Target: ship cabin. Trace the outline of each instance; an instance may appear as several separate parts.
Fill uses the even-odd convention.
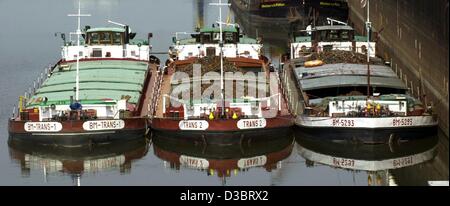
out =
[[[356,35],[354,29],[347,25],[328,25],[324,26],[318,26],[312,29],[304,31],[294,32],[292,41],[291,46],[291,59],[295,59],[309,54],[314,51],[318,52],[330,50],[338,50],[351,51],[366,54],[367,52],[367,36],[362,36]],[[375,42],[369,42],[370,46],[370,56],[375,58]]]
[[[79,53],[81,60],[86,59],[112,58],[116,59],[118,58],[142,60],[147,61],[149,58],[150,47],[149,42],[151,35],[150,33],[147,40],[135,40],[136,33],[131,33],[128,26],[122,27],[105,27],[91,28],[90,26],[86,26],[82,35],[83,37],[80,41],[80,46],[77,46],[77,42],[75,40],[64,44],[62,52],[62,59],[66,61],[73,61],[77,59],[77,53]]]
[[[194,35],[196,38],[196,40],[203,44],[218,44],[220,39],[220,28],[213,27],[211,28],[205,28],[201,29],[199,34],[198,35]],[[235,44],[239,43],[239,38],[243,35],[239,33],[239,28],[237,27],[224,27],[222,31],[222,37],[225,45],[226,44]]]
[[[184,60],[192,58],[201,58],[207,56],[220,56],[220,47],[219,43],[220,39],[220,30],[218,26],[214,26],[209,28],[202,28],[196,33],[191,34],[191,38],[178,39],[178,32],[173,39],[173,45],[170,50],[170,57],[177,60]],[[247,37],[239,32],[240,30],[238,26],[224,26],[222,31],[223,45],[223,55],[227,58],[236,58],[241,57],[253,59],[259,59],[261,51],[262,45],[259,40]],[[183,32],[180,34],[188,34]]]

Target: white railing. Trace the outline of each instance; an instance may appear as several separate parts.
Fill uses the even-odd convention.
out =
[[[142,46],[134,45],[110,45],[106,46],[102,45],[95,45],[91,46],[67,46],[63,47],[62,52],[62,58],[67,61],[76,60],[76,55],[81,52],[83,54],[81,59],[98,58],[131,58],[141,60],[149,60],[150,46],[146,45],[140,45]],[[101,56],[92,56],[95,51],[101,52]]]
[[[267,102],[267,106],[270,107],[272,104],[272,99],[277,96],[278,106],[278,111],[281,111],[281,107],[282,105],[281,101],[282,95],[281,93],[277,93],[268,97],[260,98],[246,98],[250,101],[254,102],[258,102],[258,116],[262,117],[262,111],[261,102]],[[182,104],[185,112],[184,118],[187,119],[189,115],[186,109],[186,103],[183,101],[167,94],[163,94],[162,104],[162,111],[164,115],[166,112],[166,98],[176,101]],[[244,108],[241,106],[239,106],[239,103],[229,103],[231,108],[231,104],[233,104],[233,108]],[[212,106],[212,108],[218,108],[213,106]],[[246,105],[244,106],[247,106],[247,102]]]
[[[259,59],[261,44],[238,44],[237,48],[234,44],[225,44],[223,48],[223,53],[224,57],[234,58],[237,57],[242,57],[255,59]],[[174,48],[173,53],[176,53],[179,60],[184,60],[188,58],[195,57],[203,57],[207,55],[206,52],[208,47],[215,47],[215,52],[218,56],[220,53],[220,49],[219,44],[193,44],[191,45],[175,45]]]
[[[265,101],[267,102],[267,106],[270,107],[271,105],[271,101],[272,101],[271,99],[276,96],[278,97],[278,111],[281,111],[281,94],[279,93],[272,95],[268,97],[260,98],[251,98],[252,101]]]
[[[51,76],[51,70],[54,68],[50,65],[49,67],[45,67],[43,72],[42,70],[38,76],[37,79],[33,81],[33,84],[29,86],[26,90],[24,94],[24,98],[27,100],[31,99],[32,96],[36,94],[36,92],[42,85],[45,81],[45,80]],[[24,105],[26,105],[26,102],[24,102]]]

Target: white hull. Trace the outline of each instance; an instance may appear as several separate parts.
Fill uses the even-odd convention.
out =
[[[428,127],[437,126],[437,123],[432,116],[419,116],[397,117],[376,117],[372,118],[362,117],[312,117],[300,115],[295,119],[295,124],[302,127],[315,128],[350,128],[363,129],[401,129],[423,127]]]
[[[434,152],[436,147],[421,153],[408,156],[399,157],[390,159],[380,160],[364,160],[344,158],[340,157],[336,157],[315,152],[305,148],[298,145],[297,149],[299,154],[306,159],[323,164],[335,167],[357,170],[371,171],[375,171],[400,168],[414,165],[428,161],[434,157]]]

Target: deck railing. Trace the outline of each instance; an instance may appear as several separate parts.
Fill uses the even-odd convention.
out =
[[[253,98],[249,99],[249,101],[258,103],[257,108],[258,106],[258,111],[256,115],[259,117],[263,116],[262,115],[262,110],[261,103],[263,102],[267,102],[267,106],[270,107],[272,104],[272,99],[277,96],[278,107],[278,111],[281,111],[281,103],[282,93],[278,93],[268,97],[260,98]],[[184,115],[184,119],[187,119],[189,116],[187,112],[187,105],[185,101],[176,98],[167,94],[163,94],[162,104],[162,111],[163,115],[166,114],[166,106],[167,102],[166,100],[167,98],[174,101],[181,103],[185,112]],[[247,116],[251,116],[256,114],[247,114]],[[235,106],[238,107],[240,106]]]

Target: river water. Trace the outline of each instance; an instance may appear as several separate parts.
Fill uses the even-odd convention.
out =
[[[7,120],[11,115],[20,95],[24,94],[43,70],[60,58],[61,39],[54,34],[58,32],[68,33],[76,30],[76,19],[66,15],[76,12],[77,0],[42,0],[38,1],[18,0],[0,0],[0,99],[0,185],[426,185],[428,180],[448,180],[448,140],[441,135],[394,145],[345,145],[312,141],[299,131],[294,130],[287,135],[260,142],[249,142],[240,146],[218,147],[212,145],[204,146],[194,143],[176,141],[159,134],[152,134],[149,141],[132,143],[78,151],[64,151],[33,146],[17,145],[8,146]],[[152,32],[154,37],[151,42],[154,52],[163,52],[167,51],[175,32],[192,31],[197,24],[197,15],[200,10],[195,0],[82,0],[82,12],[93,15],[82,19],[83,25],[100,26],[108,26],[107,20],[129,24],[133,32],[138,32],[138,38],[146,38],[148,32]],[[206,0],[203,7],[205,23],[210,25],[217,19],[218,9],[208,5]],[[273,42],[263,42],[270,47],[264,50],[276,62],[285,45]],[[251,32],[251,24],[243,29]],[[228,17],[228,9],[225,9],[224,18]],[[205,169],[209,165],[213,170]]]

